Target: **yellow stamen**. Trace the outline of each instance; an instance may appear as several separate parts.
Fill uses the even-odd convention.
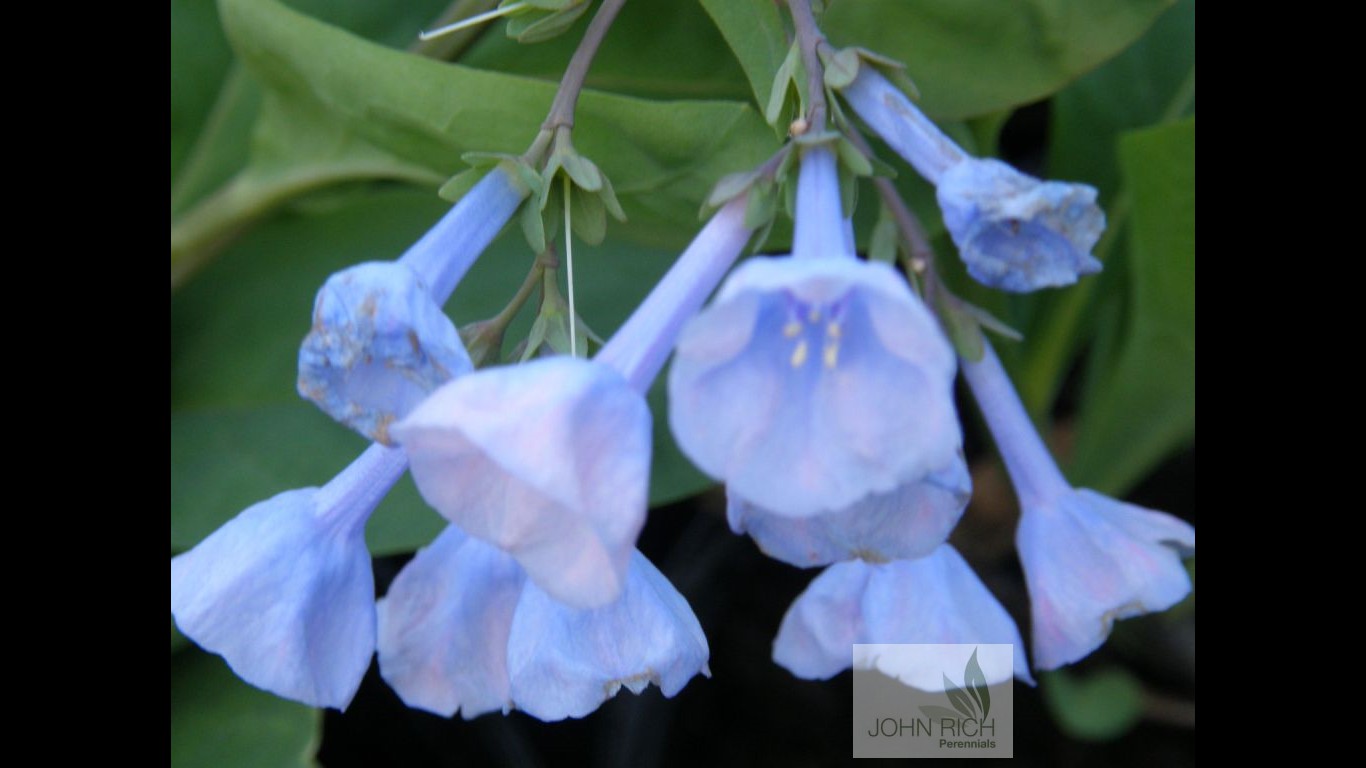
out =
[[[809,310],[808,321],[812,324],[818,323],[821,318],[821,314],[819,308],[813,307]]]
[[[807,341],[803,339],[799,341],[794,350],[791,357],[790,362],[793,368],[798,368],[802,366],[806,360],[808,349]]]
[[[832,321],[827,325],[826,332],[827,336],[832,339],[839,339],[842,335],[842,329],[838,321]]]
[[[791,320],[784,326],[783,331],[784,336],[788,338],[793,338],[800,334],[802,327],[801,323],[796,320]]]
[[[823,361],[826,368],[831,369],[835,368],[838,360],[838,343],[830,343],[825,345],[823,355]]]

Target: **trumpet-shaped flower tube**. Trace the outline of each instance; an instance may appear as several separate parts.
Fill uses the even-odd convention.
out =
[[[514,366],[483,369],[445,384],[391,429],[410,457],[414,479],[427,502],[467,533],[496,545],[515,557],[535,584],[553,597],[577,608],[599,607],[615,600],[623,589],[632,550],[647,511],[652,422],[643,395],[666,358],[682,322],[699,307],[748,240],[743,198],[720,209],[662,280],[593,361],[552,357]]]
[[[1014,676],[1032,684],[1020,636],[1014,622],[953,547],[944,543],[926,557],[874,565],[858,560],[832,565],[819,575],[788,609],[774,643],[773,660],[800,678],[825,680],[854,665],[853,644],[1014,644]],[[942,667],[933,664],[923,669],[898,669],[898,677],[927,691],[941,685]],[[860,664],[871,664],[871,659],[859,659]]]
[[[171,559],[171,612],[182,633],[205,649],[221,655],[238,676],[263,690],[314,706],[344,709],[357,691],[375,648],[374,590],[370,558],[364,542],[364,525],[370,514],[407,465],[402,451],[373,445],[324,487],[287,491],[246,509],[189,551]]]
[[[971,493],[971,480],[965,463],[959,455],[946,467],[918,481],[905,484],[890,493],[874,494],[844,509],[803,518],[780,515],[761,509],[733,494],[728,497],[727,517],[732,530],[738,534],[748,533],[767,556],[801,567],[819,566],[855,559],[878,563],[925,556],[943,543],[962,515]]]
[[[501,168],[493,169],[397,261],[363,263],[332,275],[319,292],[314,305],[313,326],[300,348],[298,391],[336,420],[371,439],[390,445],[389,426],[406,414],[439,385],[472,369],[472,364],[453,324],[441,309],[459,281],[527,195],[526,189]]]
[[[1194,552],[1195,532],[1190,525],[1170,515],[1120,502],[1090,490],[1072,488],[1061,474],[1034,427],[990,344],[980,362],[964,364],[964,373],[998,446],[1022,506],[1022,515],[1016,539],[1031,598],[1035,667],[1049,670],[1080,660],[1104,643],[1115,620],[1167,609],[1182,599],[1191,591],[1190,579],[1181,562],[1182,555]]]
[[[892,148],[935,185],[945,224],[972,276],[985,285],[1018,293],[1074,283],[1079,276],[1100,271],[1102,265],[1091,253],[1105,227],[1105,216],[1096,204],[1096,190],[1088,185],[1040,180],[1024,174],[997,160],[971,157],[940,131],[902,92],[871,68],[865,66],[843,93],[853,108]]]
[[[872,494],[890,492],[950,463],[962,442],[951,393],[955,367],[952,350],[927,310],[902,278],[886,264],[858,261],[845,237],[834,158],[828,149],[817,147],[804,155],[799,173],[793,256],[749,260],[726,281],[714,301],[683,330],[669,378],[670,424],[680,447],[703,471],[726,482],[732,494],[776,515],[805,516],[842,509]]]

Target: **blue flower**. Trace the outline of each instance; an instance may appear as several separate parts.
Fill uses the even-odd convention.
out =
[[[1114,620],[1167,609],[1184,598],[1191,589],[1189,577],[1181,562],[1182,555],[1194,552],[1195,536],[1192,526],[1170,515],[1120,502],[1090,490],[1072,488],[1061,474],[1034,427],[998,359],[988,343],[982,361],[964,364],[964,373],[997,444],[1021,503],[1022,515],[1016,539],[1031,598],[1034,662],[1038,669],[1051,669],[1080,660],[1105,642]]]
[[[773,650],[774,661],[803,679],[828,679],[857,663],[862,668],[873,660],[853,658],[853,644],[1014,644],[1014,676],[1032,684],[1019,633],[1013,620],[952,546],[944,543],[926,557],[875,564],[855,560],[830,566],[796,599],[784,617]],[[898,678],[925,690],[937,690],[943,670],[935,664],[919,669],[912,667],[898,670]]]
[[[725,481],[732,494],[776,515],[804,516],[845,508],[873,493],[887,493],[947,465],[958,452],[961,436],[951,394],[956,361],[937,324],[903,279],[888,265],[857,260],[845,236],[833,155],[825,148],[813,148],[803,158],[798,183],[793,256],[751,259],[733,273],[710,306],[686,327],[679,340],[669,380],[669,420],[680,448],[707,474]]]
[[[514,556],[535,584],[555,598],[578,608],[593,608],[616,600],[624,587],[631,555],[647,510],[652,422],[643,396],[667,356],[679,327],[701,304],[741,250],[750,232],[743,222],[744,200],[737,200],[719,211],[635,312],[592,361],[563,357],[541,359],[515,366],[487,368],[444,384],[391,430],[408,453],[419,490],[428,503],[467,533],[491,543]]]
[[[182,633],[208,651],[220,654],[239,677],[269,692],[314,706],[344,709],[357,691],[375,648],[375,611],[371,561],[364,542],[364,522],[407,465],[402,451],[373,445],[324,487],[287,491],[246,509],[189,551],[171,559],[171,611]]]
[[[844,509],[802,518],[779,515],[757,507],[733,493],[728,494],[727,519],[736,534],[748,533],[766,555],[799,567],[813,567],[855,559],[878,563],[924,556],[943,543],[962,515],[971,493],[971,480],[962,457],[957,455],[949,466],[927,476],[922,480],[904,484],[890,493],[874,494]]]
[[[312,328],[300,348],[298,391],[337,421],[380,443],[391,444],[388,428],[440,384],[473,368],[454,325],[441,308],[458,282],[507,221],[528,192],[502,168],[493,169],[397,261],[364,263],[333,274],[318,293],[315,303]]]
[[[544,721],[586,716],[625,686],[637,694],[651,681],[671,698],[697,673],[707,674],[708,647],[701,628],[685,600],[639,552],[632,553],[622,594],[609,604],[592,609],[579,609],[563,604],[527,580],[518,563],[501,550],[450,527],[402,570],[378,607],[380,622],[379,659],[381,673],[406,704],[450,717],[458,710],[467,719],[489,711],[520,709]]]
[[[1105,227],[1105,216],[1096,204],[1096,190],[1088,185],[1040,180],[1021,173],[1001,161],[971,157],[949,139],[895,87],[870,67],[865,66],[844,93],[851,106],[892,148],[935,185],[945,224],[973,277],[988,286],[1018,293],[1074,283],[1079,276],[1100,271],[1101,263],[1090,254]]]

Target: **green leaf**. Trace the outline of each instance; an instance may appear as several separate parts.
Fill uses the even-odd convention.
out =
[[[1195,385],[1195,125],[1193,117],[1176,124],[1130,133],[1121,140],[1120,156],[1124,182],[1134,201],[1129,260],[1129,318],[1113,368],[1093,372],[1094,381],[1082,405],[1072,475],[1075,481],[1106,492],[1120,492],[1141,477],[1172,450],[1194,439]]]
[[[768,103],[771,97],[771,90],[784,59],[789,55],[789,46],[781,19],[775,3],[770,0],[701,0],[701,5],[711,17],[743,69],[753,91],[756,103]]]
[[[1039,674],[1039,685],[1045,704],[1062,729],[1075,738],[1093,741],[1111,740],[1119,737],[1136,725],[1142,716],[1143,694],[1140,683],[1120,667],[1110,667],[1085,677],[1063,670]]]
[[[924,0],[912,3],[901,0],[863,0],[833,4],[820,23],[833,45],[858,44],[906,63],[906,71],[921,85],[923,110],[938,119],[959,119],[998,111],[1045,98],[1124,49],[1139,37],[1174,0]]]
[[[519,14],[509,19],[506,28],[506,35],[523,44],[533,44],[552,39],[564,33],[586,12],[590,4],[586,1],[549,14]]]
[[[871,235],[868,252],[869,260],[890,264],[895,264],[899,248],[900,234],[894,219],[885,205],[880,205],[876,222]]]
[[[173,656],[171,672],[171,765],[177,768],[210,768],[220,766],[251,766],[255,768],[306,768],[313,765],[321,734],[321,712],[256,689],[238,679],[220,658],[196,650]]]
[[[291,11],[273,0],[221,0],[225,27],[245,64],[271,89],[287,97],[308,97],[326,106],[331,120],[395,156],[442,174],[443,179],[456,171],[459,154],[468,150],[521,153],[534,138],[553,96],[555,84],[441,63],[381,48]],[[575,118],[574,143],[583,156],[597,158],[603,173],[613,179],[617,195],[631,216],[622,233],[639,243],[678,247],[689,240],[696,226],[694,213],[715,179],[724,173],[759,164],[777,147],[774,135],[751,108],[739,103],[684,101],[662,103],[585,91],[581,96]]]
[[[746,204],[744,223],[747,228],[756,229],[769,223],[776,214],[777,202],[777,193],[776,184],[769,180],[754,186],[750,191]]]
[[[824,82],[827,88],[838,89],[847,87],[857,76],[860,64],[860,59],[858,51],[854,49],[848,48],[839,51],[823,59],[824,68]]]

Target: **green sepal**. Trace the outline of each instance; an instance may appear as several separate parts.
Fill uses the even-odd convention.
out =
[[[958,299],[941,286],[936,289],[932,287],[927,289],[927,297],[948,338],[961,358],[969,362],[978,362],[984,357],[985,341],[978,320],[965,303]]]
[[[861,177],[872,176],[874,172],[873,167],[866,156],[853,145],[848,139],[841,136],[835,143],[836,152],[843,166],[847,168],[857,176]]]
[[[570,148],[561,159],[561,165],[574,183],[579,187],[588,192],[596,192],[602,188],[602,176],[596,165],[590,160],[578,154]]]
[[[793,137],[793,142],[804,147],[810,147],[837,143],[843,136],[836,131],[830,130],[815,132],[808,132],[798,136]]]
[[[507,36],[524,44],[538,43],[558,36],[568,30],[587,9],[589,4],[587,1],[548,13],[538,13],[534,11],[516,14],[509,18],[506,29]]]
[[[575,185],[570,192],[571,227],[581,240],[591,245],[598,245],[604,240],[606,228],[606,211],[601,198],[592,191],[587,191]]]
[[[606,209],[618,222],[627,222],[627,217],[616,196],[612,185],[609,178],[604,174],[600,174],[602,182],[602,187],[598,194]]]
[[[469,168],[453,176],[444,183],[438,191],[438,195],[443,199],[453,203],[458,202],[488,171],[484,168]]]
[[[775,183],[771,181],[763,181],[752,186],[747,200],[744,221],[745,226],[750,229],[756,229],[772,221],[776,213],[777,201],[777,189]]]
[[[757,170],[729,174],[721,178],[713,187],[711,192],[704,202],[699,217],[704,219],[710,210],[720,206],[742,194],[752,186],[759,179],[759,172]]]
[[[794,41],[790,47],[787,55],[776,72],[768,101],[764,111],[765,120],[776,128],[780,125],[783,114],[783,108],[787,101],[789,86],[793,81],[800,57],[798,42]]]
[[[844,164],[840,163],[837,167],[840,188],[842,208],[842,215],[847,218],[852,217],[857,204],[858,188],[858,176]]]
[[[826,53],[827,49],[821,48],[821,58],[824,65],[824,83],[828,88],[841,89],[851,84],[858,74],[860,63],[860,57],[856,49],[844,49],[831,53]]]
[[[533,252],[540,253],[545,251],[547,239],[542,217],[542,210],[533,204],[531,200],[526,200],[519,209],[519,219],[524,236]]]
[[[895,264],[900,246],[900,239],[897,225],[886,205],[880,205],[878,216],[870,237],[868,256],[870,260],[890,264]]]

